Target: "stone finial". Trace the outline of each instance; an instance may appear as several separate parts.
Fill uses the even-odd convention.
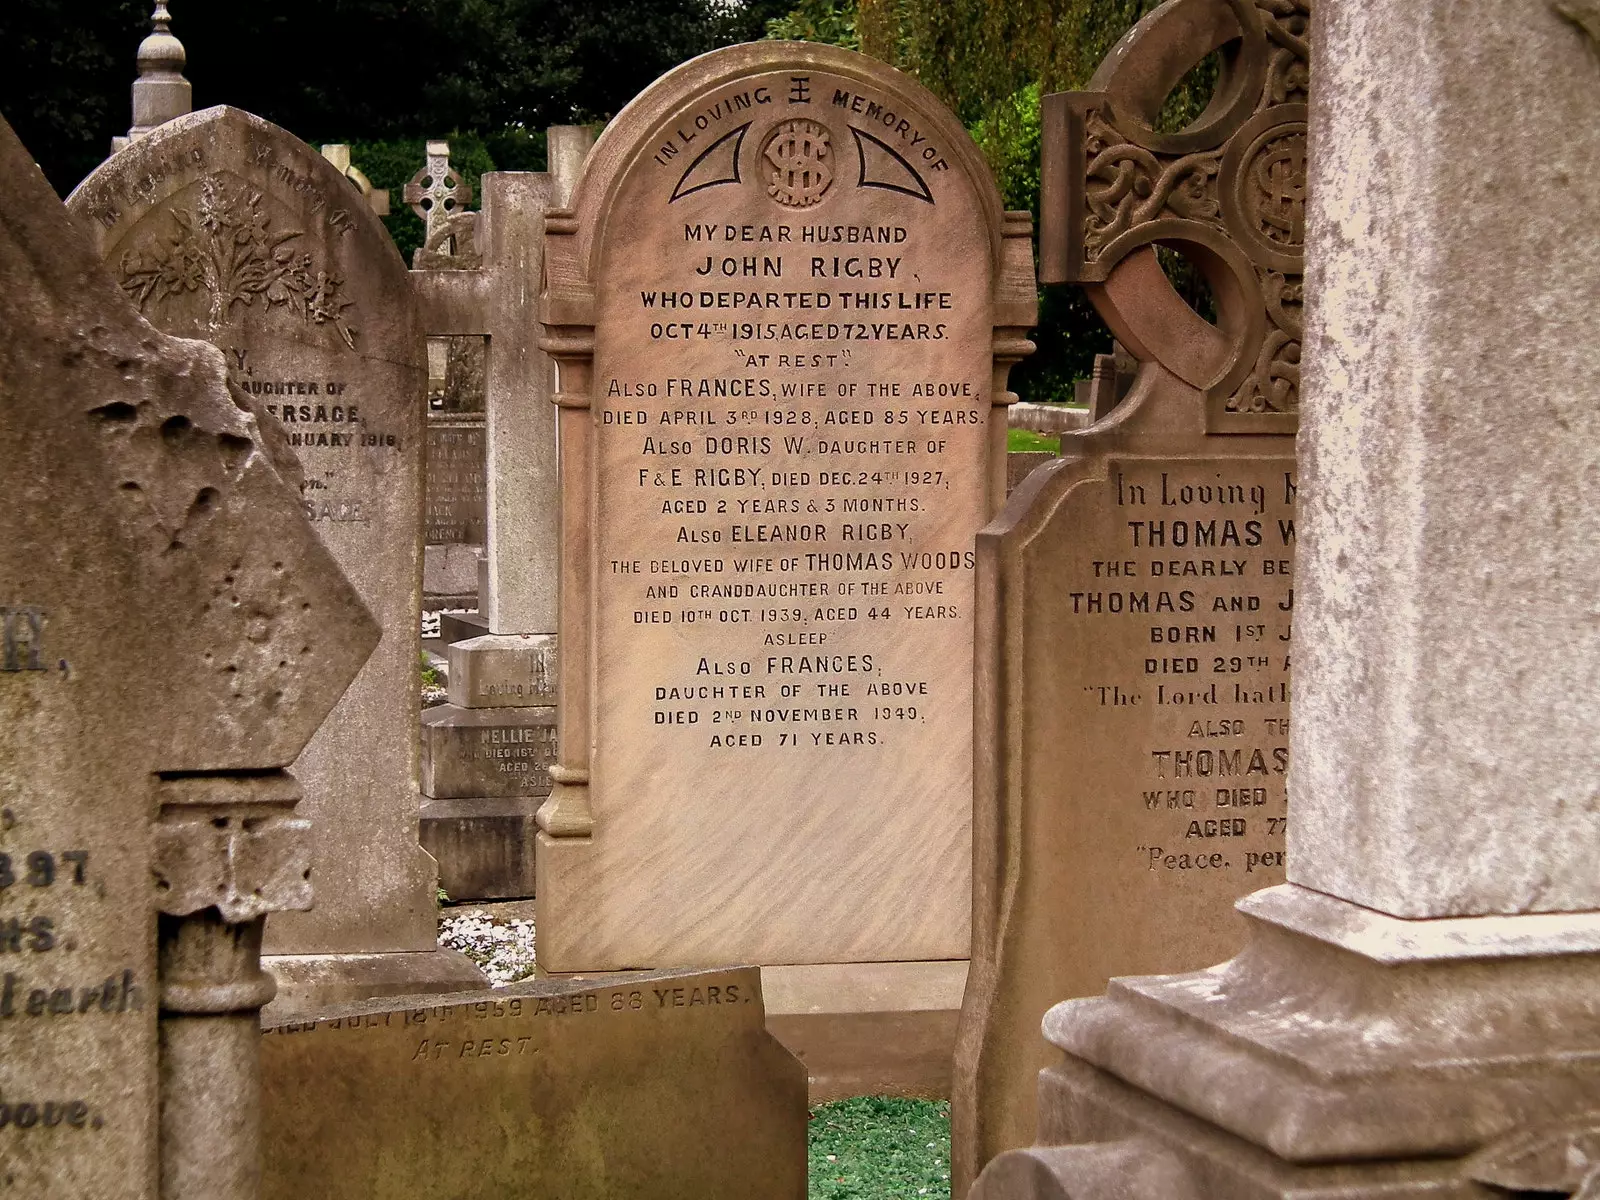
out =
[[[170,14],[166,0],[157,0],[151,16],[152,31],[142,42],[137,53],[138,75],[132,89],[132,124],[126,138],[113,138],[113,153],[166,122],[192,111],[192,87],[183,74],[187,54],[182,44],[170,31]]]

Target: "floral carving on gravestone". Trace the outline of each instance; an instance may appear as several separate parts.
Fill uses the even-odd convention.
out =
[[[1302,318],[1310,0],[1215,0],[1208,5],[1175,6],[1148,16],[1082,92],[1048,98],[1047,157],[1056,161],[1045,224],[1047,246],[1042,263],[1047,281],[1098,283],[1107,281],[1125,260],[1158,244],[1190,252],[1218,297],[1222,327],[1233,343],[1212,377],[1195,383],[1216,401],[1210,426],[1218,431],[1287,432],[1297,415]],[[1157,130],[1156,117],[1171,86],[1214,51],[1221,60],[1212,103],[1189,127],[1171,133]]]
[[[171,208],[172,229],[125,253],[120,261],[121,285],[143,309],[186,294],[205,292],[210,299],[209,324],[214,329],[229,323],[236,305],[254,305],[258,297],[266,308],[280,308],[315,326],[332,325],[348,348],[355,349],[356,333],[344,316],[354,302],[343,298],[343,280],[292,243],[304,234],[294,229],[272,230],[270,217],[262,210],[262,193],[243,183],[229,184],[215,178],[206,178],[193,208]]]

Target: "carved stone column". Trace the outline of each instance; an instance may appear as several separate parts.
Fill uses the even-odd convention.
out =
[[[165,1200],[254,1200],[260,1184],[260,1010],[276,995],[275,981],[261,968],[260,953],[267,912],[312,907],[310,823],[293,815],[301,794],[294,778],[283,770],[238,776],[190,775],[165,779],[157,791],[161,814],[156,828],[155,871],[159,898],[161,1196]]]

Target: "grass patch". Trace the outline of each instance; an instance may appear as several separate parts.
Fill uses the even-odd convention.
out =
[[[809,1126],[809,1200],[919,1200],[950,1200],[950,1135],[948,1102],[880,1097],[859,1097],[820,1105],[812,1110]]]
[[[1030,430],[1010,427],[1007,432],[1007,452],[1027,452],[1042,451],[1056,454],[1060,454],[1060,438],[1056,435],[1043,435]]]

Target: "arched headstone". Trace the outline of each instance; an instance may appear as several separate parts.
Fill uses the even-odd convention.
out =
[[[1006,214],[986,164],[957,120],[916,82],[876,61],[831,47],[770,41],[713,52],[661,78],[609,125],[589,157],[568,213],[548,221],[546,347],[558,361],[563,493],[560,746],[555,789],[539,814],[540,958],[555,971],[689,963],[825,964],[965,959],[968,948],[972,744],[973,536],[1004,500],[1006,379],[1035,313],[1027,214]]]

